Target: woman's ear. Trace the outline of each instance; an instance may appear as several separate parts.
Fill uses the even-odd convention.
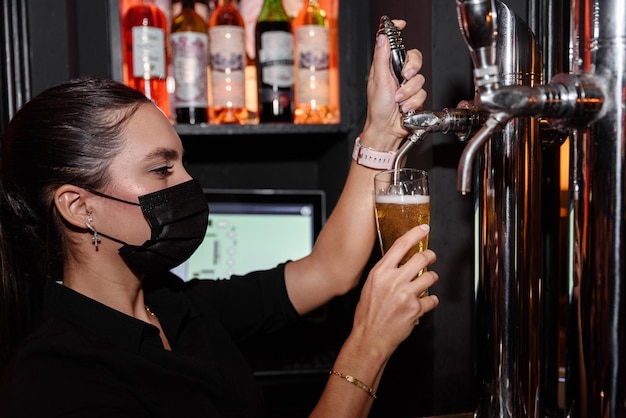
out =
[[[59,187],[54,194],[54,203],[60,215],[69,223],[74,226],[81,228],[85,228],[85,223],[89,213],[89,209],[87,206],[87,192],[82,188],[70,184],[66,184]]]

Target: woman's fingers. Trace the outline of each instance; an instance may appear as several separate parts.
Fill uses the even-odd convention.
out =
[[[385,264],[390,264],[393,266],[398,266],[408,251],[428,235],[430,229],[428,225],[421,225],[413,228],[397,239],[385,254],[381,260]],[[421,259],[421,262],[426,263],[422,268],[433,263],[436,259],[436,255],[431,251],[428,255]]]

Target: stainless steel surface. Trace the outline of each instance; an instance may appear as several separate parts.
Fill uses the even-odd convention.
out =
[[[469,48],[471,57],[474,64],[474,74],[476,87],[481,88],[485,85],[490,86],[497,82],[498,78],[498,69],[496,63],[496,40],[498,28],[497,23],[496,9],[494,0],[457,0],[457,12],[461,31],[464,39]]]
[[[559,413],[582,418],[626,418],[626,289],[623,216],[626,212],[624,194],[626,182],[624,164],[626,142],[624,120],[626,81],[626,9],[620,0],[573,1],[570,16],[562,16],[561,21],[571,21],[572,71],[556,75],[549,84],[541,85],[541,57],[532,33],[503,4],[477,0],[457,1],[460,26],[475,65],[474,78],[477,89],[475,104],[491,114],[484,127],[469,141],[459,167],[459,188],[464,193],[473,181],[476,188],[476,275],[477,373],[483,389],[476,417],[556,417]],[[570,134],[569,268],[570,306],[568,311],[567,366],[565,412],[556,410],[554,385],[546,381],[558,378],[544,371],[555,367],[544,364],[554,357],[555,344],[540,344],[541,332],[547,332],[545,291],[549,287],[539,265],[541,240],[539,212],[541,205],[541,151],[537,118],[547,119],[553,127]],[[498,66],[498,80],[488,77],[496,62]],[[478,176],[471,173],[473,164],[480,164],[482,170]],[[497,40],[493,58],[489,33]],[[545,35],[551,28],[543,28],[544,38],[559,39]],[[538,7],[547,7],[541,0],[534,0]],[[564,66],[551,61],[553,68]]]
[[[461,140],[465,140],[475,133],[476,130],[485,123],[487,117],[486,113],[481,111],[469,101],[460,102],[458,108],[446,108],[441,111],[419,111],[405,117],[403,121],[405,128],[415,132],[424,131],[428,133],[454,133]]]
[[[626,139],[624,122],[626,57],[626,11],[623,0],[597,1],[584,0],[573,4],[574,28],[572,37],[578,41],[573,52],[573,72],[589,75],[599,82],[605,82],[606,100],[605,113],[588,128],[573,131],[572,154],[575,159],[572,163],[571,210],[572,251],[571,332],[568,336],[568,362],[570,378],[567,383],[567,411],[570,417],[626,418],[626,256],[624,215],[626,211],[625,191],[626,173],[624,164]]]
[[[497,11],[481,10],[488,15],[497,15],[497,36],[494,60],[498,67],[498,81],[480,86],[475,103],[492,114],[485,125],[468,143],[460,161],[460,188],[463,193],[469,191],[468,185],[475,180],[476,236],[476,261],[477,271],[475,288],[476,330],[476,367],[478,381],[482,384],[477,417],[508,417],[537,416],[542,407],[538,396],[541,364],[539,335],[541,299],[540,213],[537,209],[541,207],[541,148],[538,121],[530,117],[515,117],[509,106],[484,106],[504,90],[525,92],[532,88],[541,73],[541,55],[534,37],[524,22],[502,3],[496,2]],[[482,170],[475,176],[471,176],[471,168],[475,162],[473,156],[477,156]],[[475,83],[484,82],[479,76],[475,74]],[[485,20],[482,16],[475,20]],[[482,63],[486,68],[490,63]]]
[[[503,112],[492,114],[474,136],[468,142],[464,149],[459,161],[457,189],[463,194],[469,193],[472,189],[471,185],[474,179],[472,175],[475,160],[486,144],[496,132],[499,132],[511,118],[510,114]]]

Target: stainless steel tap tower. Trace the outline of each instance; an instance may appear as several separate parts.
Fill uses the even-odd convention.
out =
[[[463,193],[473,191],[476,202],[475,224],[476,250],[475,316],[477,345],[476,368],[481,390],[476,417],[539,417],[626,418],[626,256],[625,252],[626,176],[624,161],[626,157],[625,95],[626,57],[626,5],[620,0],[573,0],[568,17],[572,24],[571,38],[572,52],[569,72],[555,75],[549,83],[543,85],[540,49],[532,33],[504,4],[493,0],[456,0],[461,30],[472,55],[476,93],[473,104],[490,116],[467,144],[459,165],[459,190]],[[553,360],[559,339],[552,338],[559,329],[546,313],[553,300],[545,296],[562,277],[549,277],[541,267],[541,169],[542,149],[540,122],[546,121],[552,128],[568,134],[571,146],[567,276],[568,287],[566,400],[563,411],[557,408]]]

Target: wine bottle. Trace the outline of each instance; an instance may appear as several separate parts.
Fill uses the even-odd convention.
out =
[[[194,4],[194,10],[202,17],[205,22],[208,22],[210,15],[212,11],[212,5],[206,0],[196,0]],[[171,16],[178,16],[182,11],[182,0],[172,0],[170,10],[171,8]],[[211,3],[214,1],[212,0]]]
[[[248,113],[245,103],[245,68],[246,62],[244,21],[232,0],[219,0],[217,8],[212,13],[209,24],[210,60],[212,86],[211,115],[211,122],[215,124],[245,124],[248,120]]]
[[[208,102],[207,79],[208,53],[208,40],[207,27],[205,21],[194,9],[195,0],[183,0],[181,13],[173,19],[171,37],[172,58],[175,84],[174,97],[174,107],[176,111],[176,119],[178,123],[196,124],[208,122]]]
[[[329,71],[330,45],[329,32],[325,11],[321,9],[318,0],[306,0],[303,7],[294,20],[295,44],[295,109],[294,122],[298,124],[322,124],[328,121],[330,112],[329,79]]]
[[[129,86],[143,93],[157,105],[169,119],[171,114],[169,95],[167,88],[167,18],[163,11],[156,6],[153,0],[143,0],[141,4],[131,6],[127,11],[122,21],[124,50],[124,82]]]
[[[258,103],[259,121],[263,123],[276,122],[293,122],[294,71],[293,66],[293,35],[291,25],[280,0],[265,0],[258,18],[255,30],[257,66],[258,92]]]

